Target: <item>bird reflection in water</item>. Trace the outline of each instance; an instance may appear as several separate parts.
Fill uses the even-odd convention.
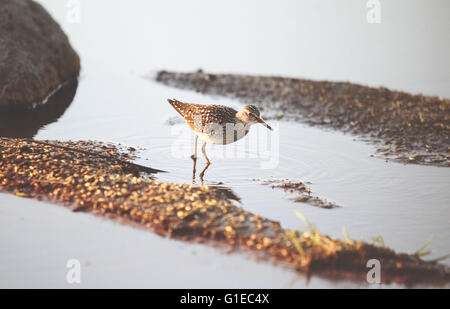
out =
[[[210,162],[207,162],[205,166],[199,175],[200,180],[202,184],[204,183],[204,179],[203,179],[205,172],[209,167],[210,166]],[[193,162],[193,171],[192,180],[193,184],[195,183],[196,173],[196,166],[197,158],[194,157],[192,158]]]

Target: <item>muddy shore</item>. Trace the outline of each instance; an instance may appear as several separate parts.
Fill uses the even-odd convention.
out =
[[[342,207],[333,202],[329,201],[325,198],[318,197],[313,195],[311,190],[306,184],[301,181],[295,180],[294,181],[287,179],[272,179],[262,180],[254,179],[254,181],[257,181],[264,185],[268,185],[273,189],[281,189],[285,192],[289,194],[289,199],[296,203],[304,203],[316,207],[327,209],[332,209]]]
[[[408,163],[450,167],[449,145],[450,125],[450,99],[411,94],[399,91],[394,91],[384,88],[375,88],[344,82],[316,81],[301,79],[267,76],[259,76],[224,74],[207,74],[200,70],[193,73],[182,73],[159,71],[155,80],[169,86],[186,89],[191,89],[201,93],[228,97],[238,99],[245,103],[255,104],[263,110],[263,114],[266,118],[285,119],[305,122],[311,125],[328,127],[355,134],[371,141],[377,146],[376,155],[386,159]]]
[[[375,246],[361,241],[332,239],[321,234],[318,230],[296,231],[283,229],[278,222],[267,219],[238,207],[219,190],[214,187],[167,183],[154,180],[150,174],[158,171],[150,168],[146,169],[129,162],[134,158],[134,149],[119,148],[113,145],[89,142],[42,142],[23,139],[0,138],[0,190],[25,198],[43,199],[71,207],[75,211],[86,211],[156,232],[161,235],[183,240],[200,242],[234,251],[246,252],[258,259],[272,262],[305,273],[336,279],[352,279],[365,282],[367,272],[366,261],[375,257],[381,261],[383,283],[396,282],[410,285],[419,283],[444,284],[450,282],[450,269],[435,262],[426,262],[414,255],[398,254],[387,248]]]

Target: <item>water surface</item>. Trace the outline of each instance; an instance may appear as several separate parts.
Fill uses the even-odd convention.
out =
[[[149,78],[157,69],[194,70],[200,67],[207,71],[281,75],[320,79],[345,80],[449,97],[449,58],[442,54],[449,42],[446,35],[448,3],[440,0],[432,8],[416,1],[383,2],[383,16],[381,25],[367,25],[364,2],[349,1],[344,4],[290,1],[283,4],[252,2],[227,2],[228,6],[203,2],[168,1],[157,5],[147,2],[80,1],[82,12],[80,24],[67,23],[64,1],[41,1],[64,27],[82,60],[82,73],[74,101],[57,121],[44,126],[34,137],[38,139],[78,140],[92,139],[120,143],[141,149],[138,163],[169,171],[156,176],[159,180],[192,183],[192,136],[184,123],[167,124],[178,115],[165,100],[172,97],[188,102],[222,104],[238,108],[242,105],[233,100],[208,96],[163,86]],[[381,233],[387,245],[398,251],[415,252],[431,235],[436,235],[429,259],[448,254],[450,246],[450,169],[393,163],[371,157],[376,147],[349,135],[284,121],[270,121],[275,143],[268,157],[276,159],[273,168],[262,168],[261,163],[268,158],[247,145],[267,133],[265,127],[255,126],[247,138],[229,146],[232,151],[227,153],[223,146],[208,146],[207,150],[212,164],[205,173],[204,184],[228,187],[241,198],[241,207],[281,223],[285,228],[298,228],[303,224],[294,214],[295,209],[302,212],[322,233],[341,238],[343,224],[352,238],[369,240]],[[34,286],[71,287],[65,282],[66,260],[75,257],[81,260],[86,270],[82,287],[353,287],[354,283],[339,283],[313,277],[309,284],[291,271],[254,261],[243,255],[227,255],[215,249],[161,238],[153,234],[84,214],[74,213],[61,207],[1,194],[0,286]],[[259,180],[278,178],[307,181],[314,194],[336,202],[344,207],[329,210],[290,201],[284,192],[260,184]],[[202,157],[198,162],[197,177],[204,164]]]

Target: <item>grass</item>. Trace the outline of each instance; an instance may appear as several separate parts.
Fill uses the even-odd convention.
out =
[[[294,245],[296,249],[302,256],[306,254],[305,253],[301,245],[297,236],[297,231],[286,230],[286,234],[291,241]]]
[[[342,232],[344,236],[345,240],[345,242],[351,245],[355,244],[354,243],[353,240],[351,240],[344,225],[342,227]]]
[[[431,254],[432,251],[431,250],[425,251],[425,250],[430,244],[434,239],[435,237],[435,235],[432,235],[425,243],[412,255],[418,258]]]
[[[380,232],[376,237],[372,238],[372,242],[371,240],[370,244],[377,245],[377,244],[381,246],[383,248],[387,248],[384,242],[384,240]]]
[[[299,253],[303,256],[305,255],[305,248],[317,248],[321,250],[327,254],[334,254],[342,249],[342,243],[329,238],[329,237],[322,235],[318,230],[303,214],[296,210],[296,214],[306,225],[299,229],[304,232],[297,236],[297,231],[286,231],[287,236],[291,241]]]
[[[319,232],[318,231],[316,227],[308,220],[307,219],[303,214],[298,211],[295,211],[296,215],[305,223],[305,226],[299,229],[304,230],[305,230],[315,234]]]
[[[299,235],[297,230],[287,230],[286,234],[298,252],[303,256],[305,255],[305,251],[304,247],[309,247],[308,245],[316,246],[330,253],[334,253],[342,249],[341,244],[321,234],[315,226],[299,211],[295,211],[296,215],[306,224],[299,229],[299,230],[304,232]],[[418,258],[428,255],[433,251],[425,249],[431,244],[435,237],[434,234],[416,251],[411,255]],[[383,237],[380,232],[376,237],[372,238],[370,244],[379,246],[383,248],[387,248],[384,241]],[[345,226],[342,226],[342,232],[344,239],[343,243],[350,246],[356,245],[354,241],[350,238]],[[362,236],[357,244],[361,245],[363,242]],[[446,258],[450,257],[450,255],[444,257]]]

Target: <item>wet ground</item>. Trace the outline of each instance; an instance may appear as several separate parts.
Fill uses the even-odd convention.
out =
[[[258,152],[254,148],[245,146],[245,140],[230,146],[237,154],[223,154],[223,146],[209,147],[209,156],[213,163],[205,173],[205,184],[229,187],[240,197],[243,209],[280,222],[285,228],[297,228],[303,224],[295,215],[294,210],[299,210],[326,235],[343,238],[341,231],[343,224],[352,238],[363,237],[368,240],[381,233],[386,244],[397,251],[414,253],[432,234],[437,236],[430,246],[432,254],[426,258],[432,259],[449,253],[450,194],[448,188],[450,169],[428,166],[404,165],[370,157],[375,148],[353,136],[287,121],[270,121],[280,150],[254,158],[244,158]],[[361,285],[313,278],[309,284],[290,271],[264,263],[257,263],[240,255],[227,255],[205,246],[164,239],[153,234],[80,213],[73,213],[61,207],[1,193],[1,258],[2,286],[47,286],[68,287],[65,277],[67,258],[78,257],[87,268],[82,286],[212,287],[352,287]],[[159,180],[192,183],[191,136],[184,123],[167,124],[178,115],[165,100],[172,97],[187,101],[228,105],[237,108],[241,106],[239,102],[229,99],[206,96],[190,91],[171,88],[156,83],[145,77],[149,70],[170,67],[170,60],[163,61],[163,51],[153,58],[135,48],[137,57],[109,65],[129,50],[127,46],[105,53],[89,43],[103,36],[103,43],[116,48],[115,39],[106,35],[116,15],[109,16],[111,23],[91,28],[91,7],[87,7],[85,19],[80,25],[64,25],[83,60],[83,71],[74,100],[59,120],[43,127],[35,134],[36,139],[81,140],[92,139],[122,143],[142,150],[137,163],[169,171],[158,176]],[[307,182],[314,194],[335,202],[342,207],[333,209],[322,209],[306,204],[292,202],[283,190],[274,190],[253,179],[279,179]],[[448,88],[431,81],[410,82],[413,93],[426,88],[427,94],[448,96]],[[64,5],[53,2],[50,7],[56,18],[64,22]],[[287,66],[269,67],[270,73],[296,75]],[[384,86],[407,88],[407,82],[388,78]],[[265,128],[253,127],[248,140],[264,134]],[[382,77],[378,81],[355,74],[360,82],[380,83]],[[263,162],[276,162],[274,167],[262,168]],[[312,67],[300,74],[314,76]],[[253,73],[266,62],[254,63]],[[346,77],[335,72],[329,76],[342,79]],[[239,71],[243,63],[238,62],[232,70]],[[155,41],[152,48],[166,44]],[[136,42],[130,40],[130,48],[138,46]]]
[[[161,182],[154,179],[154,174],[162,172],[129,162],[134,158],[135,149],[90,142],[65,142],[53,141],[45,142],[26,139],[0,138],[0,189],[20,197],[48,201],[68,206],[75,212],[90,212],[116,221],[152,231],[160,235],[180,240],[199,242],[225,249],[229,252],[244,252],[258,260],[263,260],[313,276],[319,275],[337,280],[352,279],[361,282],[366,282],[368,260],[375,257],[382,265],[380,272],[384,283],[398,282],[409,286],[425,283],[440,285],[450,282],[450,271],[445,266],[419,260],[424,254],[424,247],[413,254],[396,254],[385,246],[381,238],[375,245],[359,240],[351,239],[343,226],[344,240],[337,240],[324,235],[297,210],[295,215],[307,225],[298,231],[284,229],[279,223],[235,205],[232,201],[241,201],[231,189],[220,186],[206,186]],[[302,196],[295,202],[303,202],[309,205],[320,206],[321,199]],[[285,182],[284,187],[304,191],[299,183]]]
[[[231,188],[241,201],[238,205],[247,210],[279,222],[286,228],[299,228],[303,224],[295,214],[295,210],[300,211],[326,235],[343,239],[342,230],[343,224],[352,238],[357,239],[362,235],[367,241],[381,233],[386,244],[400,252],[414,252],[432,235],[438,236],[431,244],[432,253],[428,258],[435,258],[449,253],[448,204],[450,197],[446,190],[449,171],[445,168],[404,165],[370,157],[373,147],[350,136],[335,132],[322,130],[291,122],[270,122],[279,135],[279,152],[257,157],[255,149],[245,146],[245,140],[229,147],[241,155],[223,153],[223,146],[208,147],[208,154],[213,162],[204,175],[205,184]],[[174,90],[151,82],[138,76],[130,75],[136,91],[142,86],[141,98],[129,102],[126,107],[117,106],[117,116],[104,117],[102,108],[84,115],[90,91],[83,92],[83,87],[89,88],[88,77],[81,80],[75,101],[58,122],[48,125],[37,134],[37,139],[51,139],[74,140],[90,138],[98,140],[118,142],[139,149],[137,163],[168,171],[157,175],[157,180],[192,183],[192,161],[189,157],[192,150],[192,137],[183,123],[172,125],[166,123],[176,113],[164,101],[156,112],[133,114],[132,109],[145,109],[140,102],[150,100],[146,97],[150,92],[156,97],[170,97]],[[316,195],[335,202],[343,207],[332,209],[320,209],[304,203],[294,203],[283,190],[275,190],[253,179],[276,179],[280,178],[309,182],[308,186]],[[208,98],[192,92],[175,90],[179,96],[190,97],[199,102],[211,102],[239,107],[239,103],[226,99]],[[294,274],[287,272],[284,279],[278,282],[266,282],[267,287],[284,287]],[[8,205],[41,204],[29,200],[7,197]],[[221,277],[224,269],[219,267],[211,279],[212,286],[224,286],[216,282],[215,276]],[[49,258],[61,250],[49,242],[47,247]],[[248,140],[262,133],[265,128],[253,127]],[[276,167],[265,169],[260,167],[262,163],[272,161],[277,163]],[[40,222],[51,220],[44,212],[34,218]],[[327,283],[318,278],[319,286],[339,286],[343,283]],[[23,262],[17,260],[11,264],[13,269],[20,269]],[[123,280],[133,286],[134,277],[130,274]],[[35,277],[42,273],[36,265],[31,272]],[[227,260],[229,256],[218,253],[218,260]],[[306,280],[299,280],[294,286],[305,286]],[[80,214],[67,211],[66,216],[72,217]],[[14,217],[18,209],[10,210],[9,215]],[[267,264],[276,273],[282,272],[275,267]],[[198,169],[206,162],[199,158]],[[153,279],[149,279],[147,285],[154,286]],[[200,255],[205,250],[196,246]],[[25,250],[26,242],[22,242],[21,250]],[[253,153],[256,158],[244,158]],[[88,254],[80,249],[80,256]],[[201,257],[198,261],[200,269],[202,262]],[[136,255],[136,259],[148,257]],[[80,239],[75,233],[73,239]],[[200,184],[197,174],[196,183]],[[118,230],[124,226],[117,225]]]

